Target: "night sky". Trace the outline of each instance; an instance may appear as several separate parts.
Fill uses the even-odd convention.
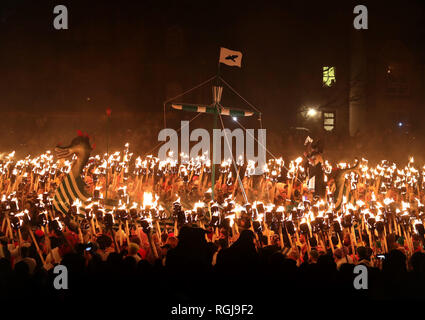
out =
[[[349,59],[347,49],[354,16],[353,9],[356,4],[366,4],[369,10],[369,30],[365,31],[377,45],[384,39],[393,38],[400,41],[417,55],[424,57],[425,21],[424,1],[369,1],[359,3],[355,1],[284,1],[264,3],[249,1],[49,1],[2,0],[0,6],[0,110],[30,113],[84,112],[101,113],[109,106],[116,112],[140,113],[145,111],[162,113],[163,101],[207,79],[216,73],[220,45],[244,53],[241,69],[221,66],[222,76],[247,99],[263,111],[265,124],[272,128],[293,120],[300,105],[314,101],[314,95],[308,95],[313,89],[305,84],[312,81],[321,86],[321,70],[316,67],[341,63]],[[67,5],[69,17],[69,30],[54,30],[53,25],[53,7],[59,4]],[[210,102],[212,90],[208,87],[186,98],[185,102]],[[246,108],[243,102],[225,90],[223,101],[237,107]]]

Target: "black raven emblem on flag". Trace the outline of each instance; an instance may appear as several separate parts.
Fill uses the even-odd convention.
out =
[[[227,60],[233,60],[231,61],[236,62],[235,59],[239,56],[237,55],[230,55],[225,58]]]

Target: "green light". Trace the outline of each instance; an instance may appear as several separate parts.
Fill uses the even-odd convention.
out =
[[[333,86],[336,82],[335,71],[335,67],[331,67],[325,66],[327,67],[323,67],[323,85],[329,87]]]

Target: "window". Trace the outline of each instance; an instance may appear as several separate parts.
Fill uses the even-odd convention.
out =
[[[329,131],[333,131],[335,127],[335,113],[333,112],[324,112],[323,115],[323,125],[325,130],[331,132]]]
[[[324,67],[323,68],[323,86],[328,87],[332,87],[336,82],[335,71],[335,67],[332,67],[326,66]]]

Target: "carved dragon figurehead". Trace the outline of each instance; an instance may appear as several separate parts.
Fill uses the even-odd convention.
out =
[[[59,146],[55,147],[55,152],[58,159],[63,159],[71,157],[75,154],[77,158],[75,162],[72,167],[71,172],[74,177],[80,176],[90,156],[90,154],[93,149],[90,144],[89,136],[87,134],[83,134],[79,131],[79,135],[73,139],[70,145],[65,147]]]
[[[71,171],[63,177],[61,183],[56,190],[53,203],[55,209],[65,215],[69,212],[72,205],[78,197],[82,204],[89,200],[92,196],[88,190],[86,185],[81,176],[84,168],[88,161],[93,148],[90,144],[89,135],[79,132],[77,137],[73,139],[70,145],[65,147],[61,146],[54,147],[55,153],[58,159],[62,159],[69,158],[76,154],[76,159],[72,166]],[[118,201],[109,198],[105,199],[104,206],[106,209],[111,210],[118,205]]]

